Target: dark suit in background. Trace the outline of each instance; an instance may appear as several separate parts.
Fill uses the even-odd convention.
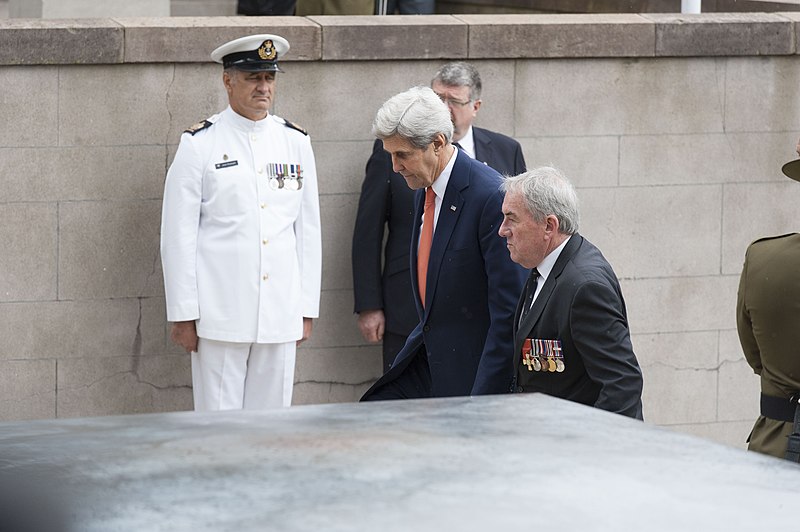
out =
[[[382,141],[378,139],[374,144],[372,153],[366,165],[366,172],[361,191],[353,238],[352,259],[355,313],[382,308],[386,319],[383,347],[384,370],[388,369],[413,328],[419,321],[415,306],[409,269],[410,265],[411,234],[414,223],[414,191],[410,189],[401,175],[393,172],[391,158],[383,149]],[[510,137],[481,128],[472,127],[477,160],[505,175],[515,175],[525,171],[525,162],[520,144]],[[382,245],[388,228],[385,247]]]
[[[466,153],[459,151],[447,186],[433,239],[428,271],[426,303],[423,309],[417,286],[417,246],[411,246],[411,284],[419,321],[391,367],[361,399],[366,400],[472,395],[502,393],[508,390],[513,375],[512,344],[512,319],[517,297],[523,285],[526,272],[511,261],[502,239],[498,238],[496,232],[502,218],[503,193],[499,191],[500,175],[486,165],[472,159]],[[415,195],[416,208],[414,220],[419,220],[423,212],[424,192],[421,188]],[[420,226],[412,222],[411,243],[419,240]]]
[[[529,312],[519,324],[525,293],[520,299],[515,318],[514,351],[515,355],[517,392],[540,392],[642,420],[642,377],[630,339],[625,305],[618,281],[610,265],[599,250],[576,232],[566,244]],[[551,352],[553,344],[545,341],[560,340],[563,369],[557,372],[552,364],[548,368],[535,371],[523,362],[522,350],[526,339],[532,339],[533,355],[539,354],[542,359]]]
[[[737,325],[740,342],[747,362],[760,377],[762,397],[762,410],[748,439],[750,450],[783,458],[787,449],[787,439],[792,430],[795,406],[787,400],[800,391],[800,234],[793,233],[785,235],[757,240],[748,247],[739,286],[737,304]],[[779,419],[781,412],[772,413],[765,410],[765,406],[773,403],[786,410],[783,419]]]

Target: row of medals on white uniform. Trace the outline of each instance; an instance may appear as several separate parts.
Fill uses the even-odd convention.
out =
[[[283,189],[294,190],[298,190],[302,188],[302,171],[299,164],[269,163],[266,168],[269,185],[273,190]]]

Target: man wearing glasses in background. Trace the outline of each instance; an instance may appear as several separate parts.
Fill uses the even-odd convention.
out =
[[[354,231],[352,256],[355,308],[361,333],[366,340],[373,343],[383,342],[384,371],[388,368],[405,342],[407,337],[419,321],[415,306],[410,273],[410,249],[414,207],[413,202],[414,191],[410,189],[401,175],[393,171],[391,157],[383,148],[383,142],[379,139],[374,142],[372,154],[367,162]],[[510,137],[472,125],[482,104],[481,95],[482,83],[477,69],[468,62],[452,62],[440,67],[431,83],[431,88],[448,106],[454,126],[453,143],[472,158],[484,163],[503,175],[516,175],[527,171],[520,143]],[[386,227],[389,231],[383,248]]]

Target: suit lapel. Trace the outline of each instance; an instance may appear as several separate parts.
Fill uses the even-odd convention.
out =
[[[475,145],[475,151],[476,159],[484,163],[493,168],[495,160],[494,149],[491,138],[485,133],[483,129],[477,128],[473,126],[473,137]]]
[[[552,270],[546,280],[531,309],[520,324],[514,338],[515,348],[515,353],[519,353],[523,342],[541,316],[546,305],[553,292],[558,280],[566,265],[570,261],[581,245],[583,241],[583,237],[576,232],[571,238],[559,256]],[[524,299],[524,292],[521,298]],[[518,312],[522,313],[519,307]]]
[[[459,149],[457,155],[443,199],[433,238],[428,269],[425,309],[430,309],[438,282],[438,278],[445,251],[461,214],[464,201],[461,191],[468,187],[471,172],[470,167],[471,158]]]

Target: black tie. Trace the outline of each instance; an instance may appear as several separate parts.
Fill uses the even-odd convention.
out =
[[[540,274],[536,268],[532,268],[528,281],[525,288],[526,292],[525,302],[522,309],[520,320],[522,322],[532,306]]]

